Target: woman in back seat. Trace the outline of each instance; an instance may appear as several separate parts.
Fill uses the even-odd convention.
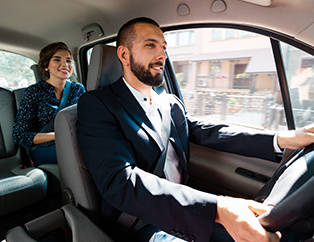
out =
[[[28,87],[25,91],[16,117],[14,122],[13,131],[13,140],[19,145],[29,149],[33,160],[36,164],[51,163],[57,163],[55,144],[55,135],[53,127],[53,122],[56,115],[62,108],[76,104],[81,94],[85,92],[83,84],[66,81],[71,77],[73,73],[74,66],[71,53],[67,46],[61,42],[57,42],[49,45],[43,48],[40,53],[39,66],[43,75],[49,78],[47,81],[41,80],[37,83]]]

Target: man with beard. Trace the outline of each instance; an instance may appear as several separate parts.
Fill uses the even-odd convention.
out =
[[[237,132],[230,132],[229,126],[206,124],[192,118],[186,111],[181,101],[173,95],[164,93],[157,95],[153,88],[162,85],[164,66],[167,56],[165,52],[167,45],[163,33],[156,22],[147,18],[138,18],[130,21],[121,27],[117,39],[117,54],[122,64],[124,76],[112,84],[95,91],[84,94],[79,101],[77,126],[79,143],[84,159],[103,198],[102,207],[102,214],[105,224],[104,229],[113,237],[122,234],[123,228],[119,231],[114,229],[121,224],[132,225],[129,214],[142,220],[134,226],[139,230],[132,234],[137,229],[131,228],[124,241],[197,241],[201,242],[216,241],[233,241],[228,234],[222,235],[216,232],[219,227],[218,223],[222,224],[235,241],[280,241],[280,233],[266,232],[255,217],[267,211],[267,207],[253,201],[213,195],[192,189],[185,185],[188,179],[189,145],[190,141],[213,149],[275,161],[275,149],[282,148],[297,148],[306,146],[314,141],[312,134],[314,127],[295,132],[272,134],[253,134]],[[138,226],[145,220],[149,225]]]

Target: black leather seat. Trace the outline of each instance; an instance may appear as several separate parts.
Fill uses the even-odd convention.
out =
[[[32,167],[24,169],[18,147],[13,141],[12,134],[13,123],[16,113],[16,107],[13,93],[10,89],[0,88],[0,215],[4,215],[44,199],[47,193],[47,179],[46,175],[42,170]]]

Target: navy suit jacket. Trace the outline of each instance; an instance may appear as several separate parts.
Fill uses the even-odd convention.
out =
[[[243,133],[232,130],[226,125],[215,125],[204,123],[192,118],[186,111],[181,101],[173,95],[162,93],[161,97],[162,107],[169,105],[171,116],[171,123],[170,140],[179,158],[183,173],[183,184],[175,184],[157,176],[152,173],[162,152],[165,147],[161,138],[139,104],[121,78],[117,82],[97,90],[88,92],[82,95],[78,103],[78,121],[77,125],[79,145],[86,163],[103,198],[102,215],[107,222],[107,226],[112,225],[122,211],[142,219],[167,232],[176,231],[196,238],[196,241],[209,241],[216,214],[216,196],[196,190],[184,185],[188,180],[189,142],[191,142],[218,150],[276,161],[272,145],[273,134],[255,134]]]

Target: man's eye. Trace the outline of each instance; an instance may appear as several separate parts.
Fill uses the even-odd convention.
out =
[[[147,46],[152,48],[153,46],[154,48],[154,44],[153,43],[149,43],[148,45],[147,43]]]

